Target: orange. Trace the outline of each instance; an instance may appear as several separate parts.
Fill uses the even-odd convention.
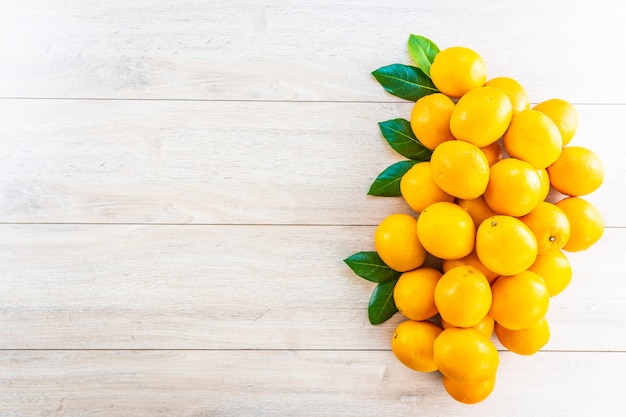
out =
[[[536,261],[527,270],[534,272],[543,278],[546,287],[551,297],[560,293],[570,284],[572,277],[572,268],[568,259],[562,251],[556,250],[544,255],[538,255]]]
[[[435,183],[445,192],[456,197],[466,199],[476,198],[485,192],[489,179],[489,164],[485,155],[477,146],[463,141],[456,140],[444,142],[437,146],[433,152],[430,160],[431,174]]]
[[[529,213],[519,219],[527,225],[536,237],[538,246],[538,255],[543,255],[562,248],[569,239],[571,230],[568,218],[562,210],[554,204],[547,202],[541,202]]]
[[[546,169],[544,168],[540,168],[542,169],[537,169],[538,176],[540,177],[541,187],[540,197],[539,199],[540,201],[544,201],[547,197],[550,191],[550,178]]]
[[[457,266],[465,265],[473,267],[477,269],[482,272],[485,277],[490,284],[500,275],[485,267],[479,259],[477,255],[475,250],[468,255],[462,258],[458,259],[448,260],[449,259],[443,260],[442,267],[444,273]]]
[[[495,141],[489,145],[480,148],[487,158],[489,166],[491,166],[497,162],[502,159],[503,155],[501,146],[499,142]]]
[[[578,124],[578,114],[576,108],[565,100],[553,98],[540,103],[532,108],[547,115],[555,124],[560,132],[563,146],[567,145],[573,138],[576,132]]]
[[[499,277],[492,285],[493,299],[491,309],[489,313],[497,323],[511,330],[518,330],[530,327],[538,323],[540,319],[544,317],[548,309],[550,296],[543,280],[540,276],[533,272],[526,270],[516,275]]]
[[[473,250],[476,232],[474,224],[469,214],[464,210],[454,203],[444,202],[437,202],[424,209],[417,220],[417,235],[421,243],[426,250],[433,255],[439,258],[446,259],[454,259],[461,258],[469,254]]]
[[[488,338],[491,337],[494,329],[494,325],[495,321],[491,316],[487,315],[479,322],[475,325],[470,327],[477,330]],[[441,322],[443,329],[454,327],[458,327],[459,326],[454,326],[442,319],[441,318]]]
[[[434,295],[436,285],[442,273],[433,268],[427,267],[423,267],[403,273],[398,280],[394,288],[393,296],[397,308],[404,316],[410,319],[419,321],[428,319],[437,314],[437,309],[435,304]]]
[[[529,98],[523,86],[517,80],[507,77],[496,77],[486,82],[485,85],[497,88],[504,92],[511,102],[513,115],[529,108]]]
[[[452,133],[457,139],[469,142],[479,147],[485,147],[496,141],[504,134],[508,127],[512,116],[512,105],[505,93],[495,87],[479,87],[468,92],[459,99],[451,115],[450,122],[450,128]]]
[[[483,220],[487,218],[497,214],[489,206],[485,200],[483,195],[473,199],[458,199],[456,203],[458,205],[468,212],[472,218],[477,228]]]
[[[421,372],[432,372],[438,369],[433,357],[433,345],[435,340],[442,331],[438,326],[428,321],[417,321],[409,320],[401,323],[396,327],[391,340],[391,345],[392,351],[399,361],[409,368]]]
[[[479,259],[484,266],[498,275],[515,275],[525,270],[533,264],[537,255],[537,244],[536,239],[531,230],[520,220],[510,216],[496,215],[484,220],[479,227],[476,234],[476,252]]]
[[[602,216],[595,206],[587,201],[579,197],[568,197],[556,203],[556,206],[560,208],[566,215],[570,223],[571,232],[570,237],[563,248],[565,251],[574,252],[585,250],[589,248],[599,240],[603,234],[604,230],[604,222]]]
[[[528,162],[536,168],[545,168],[552,164],[559,157],[562,147],[561,135],[555,123],[546,115],[536,110],[529,109],[521,112],[513,116],[508,129],[504,135],[503,143],[505,149],[509,156],[517,158]]]
[[[483,381],[475,383],[462,383],[443,375],[442,380],[446,392],[454,399],[459,402],[466,404],[475,404],[480,402],[487,398],[492,393],[495,386],[495,375]]]
[[[455,139],[450,130],[450,117],[455,106],[454,102],[446,95],[439,93],[427,95],[417,100],[413,107],[410,118],[410,124],[413,132],[420,142],[426,147],[433,150],[439,143]]]
[[[454,202],[454,197],[446,193],[437,186],[434,181],[431,174],[430,162],[422,162],[416,164],[407,171],[402,177],[400,183],[401,194],[404,199],[412,210],[419,213],[429,205],[435,202],[442,201]]]
[[[426,256],[426,252],[419,240],[417,236],[417,220],[408,214],[393,214],[386,217],[378,226],[375,232],[374,241],[376,250],[381,259],[391,268],[402,273],[416,268],[422,265]]]
[[[550,331],[548,323],[544,317],[530,327],[518,330],[511,330],[504,327],[497,322],[495,326],[495,332],[498,339],[503,346],[513,352],[522,355],[533,355],[548,343],[550,336]]]
[[[490,176],[484,196],[487,203],[496,213],[514,216],[523,216],[533,210],[540,201],[542,189],[541,181],[537,172],[529,163],[515,158],[506,158],[491,166]]]
[[[491,340],[473,328],[449,328],[442,331],[435,340],[433,346],[433,356],[435,363],[443,375],[462,383],[478,383],[493,377],[496,373],[499,363],[498,353]]]
[[[575,146],[563,148],[560,156],[552,165],[547,168],[550,178],[551,185],[558,191],[569,196],[581,196],[589,194],[599,188],[603,182],[605,173],[604,164],[597,154],[591,150],[583,147]]]
[[[436,285],[434,295],[435,304],[442,319],[453,326],[462,327],[470,327],[478,324],[488,314],[491,304],[491,289],[489,283],[483,273],[471,266],[461,265],[453,268],[443,274]]]
[[[430,74],[432,81],[438,90],[447,95],[455,98],[460,97],[470,90],[481,86],[485,83],[487,76],[486,67],[485,63],[478,53],[467,47],[456,46],[447,48],[442,50],[436,55],[430,68]]]

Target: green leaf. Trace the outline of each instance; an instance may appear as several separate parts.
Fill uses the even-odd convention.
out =
[[[421,162],[429,161],[432,151],[426,148],[415,136],[411,128],[410,122],[401,118],[378,123],[382,134],[393,149],[404,157]]]
[[[440,49],[430,40],[422,36],[411,34],[408,41],[408,50],[410,55],[420,69],[430,78],[430,67]]]
[[[388,267],[376,252],[358,252],[343,261],[353,270],[357,276],[376,283],[389,281],[389,280],[397,278],[402,274]]]
[[[411,167],[417,163],[417,161],[401,161],[391,165],[382,172],[378,176],[372,184],[367,194],[369,195],[391,197],[401,196],[400,187],[400,182],[402,177]]]
[[[420,98],[427,95],[438,92],[438,91],[428,76],[420,69],[416,67],[399,64],[393,64],[375,70],[372,74],[387,92],[406,100],[416,101]]]
[[[393,296],[393,291],[398,279],[394,279],[389,281],[379,283],[375,288],[370,298],[368,309],[369,320],[371,324],[380,324],[386,321],[394,315],[398,310],[395,304]]]

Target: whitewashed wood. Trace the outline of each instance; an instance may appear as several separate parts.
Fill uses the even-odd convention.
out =
[[[410,118],[411,104],[351,103],[277,103],[229,102],[33,100],[0,100],[0,218],[1,222],[260,224],[376,224],[391,212],[410,212],[403,200],[366,196],[369,186],[379,173],[389,165],[404,158],[394,152],[381,135],[376,123],[398,117]],[[626,117],[626,106],[579,105],[580,129],[572,144],[590,147],[601,156],[607,167],[605,185],[588,198],[600,208],[608,226],[625,226],[626,212],[621,181],[625,176],[626,144],[620,136],[622,120]]]
[[[0,349],[186,349],[388,349],[393,328],[403,318],[399,315],[383,326],[373,326],[368,323],[366,308],[374,284],[357,277],[341,260],[360,250],[373,250],[372,238],[375,227],[319,226],[202,226],[58,225],[0,225],[0,263],[4,267],[0,284]],[[626,334],[616,330],[626,327],[626,290],[623,284],[623,273],[617,262],[626,244],[626,229],[607,229],[605,237],[591,250],[570,256],[575,274],[571,286],[553,300],[549,316],[553,336],[547,350],[584,350],[613,351],[626,349]]]
[[[0,45],[0,97],[173,98],[223,100],[267,100],[398,101],[383,92],[370,75],[376,68],[396,62],[410,63],[406,43],[409,33],[418,33],[429,37],[443,47],[462,44],[474,48],[484,56],[491,76],[506,75],[519,79],[537,102],[556,95],[579,103],[624,103],[626,87],[622,71],[625,62],[620,50],[626,39],[622,26],[626,13],[620,2],[612,0],[591,6],[588,1],[548,2],[540,0],[526,1],[470,1],[461,3],[450,0],[427,4],[422,2],[359,0],[337,1],[243,0],[227,2],[198,0],[172,3],[168,1],[84,0],[26,0],[18,2],[3,2],[0,29],[3,41]]]
[[[83,351],[32,352],[6,351],[0,353],[0,361],[3,365],[0,375],[0,405],[6,417],[57,416],[116,416],[137,417],[158,415],[175,417],[312,416],[409,416],[422,415],[446,417],[495,415],[506,417],[562,417],[600,415],[608,417],[623,417],[622,387],[619,383],[626,371],[626,353],[540,353],[532,357],[522,357],[507,353],[502,354],[495,390],[485,402],[470,406],[457,403],[446,394],[437,373],[417,373],[406,368],[388,351]]]

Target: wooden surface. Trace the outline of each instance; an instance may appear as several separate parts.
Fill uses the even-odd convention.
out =
[[[626,109],[624,9],[619,2],[465,1],[414,2],[245,0],[217,1],[26,0],[2,3],[0,18],[0,315],[0,415],[5,416],[405,416],[624,416],[622,390],[626,364],[626,291],[621,260],[626,246],[626,217],[624,193],[626,147],[622,133]],[[400,199],[366,197],[368,186],[380,171],[399,158],[381,138],[376,122],[409,115],[411,104],[386,94],[369,73],[393,62],[410,63],[405,44],[410,32],[428,36],[441,46],[466,45],[478,50],[486,60],[490,76],[509,75],[523,83],[534,103],[556,96],[574,102],[581,116],[575,143],[596,150],[608,168],[604,186],[588,198],[599,207],[608,225],[603,239],[589,251],[570,255],[575,274],[569,289],[552,299],[549,316],[553,336],[547,347],[531,358],[502,351],[496,390],[480,405],[464,406],[447,397],[436,374],[417,374],[400,365],[391,352],[388,341],[400,315],[380,326],[369,325],[366,308],[373,284],[356,277],[341,260],[357,251],[372,250],[375,225],[389,213],[409,211]]]

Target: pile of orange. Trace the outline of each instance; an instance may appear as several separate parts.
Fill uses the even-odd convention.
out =
[[[416,163],[403,176],[400,183],[401,195],[416,214],[393,214],[382,220],[375,232],[374,242],[378,255],[391,268],[402,273],[392,292],[396,307],[408,319],[397,326],[391,340],[392,351],[404,365],[417,371],[428,372],[439,371],[446,391],[456,400],[468,404],[480,402],[493,391],[500,355],[493,342],[494,337],[509,351],[531,356],[548,343],[550,332],[546,316],[551,298],[563,291],[572,279],[572,268],[564,252],[584,251],[599,240],[605,230],[599,210],[582,197],[595,191],[604,181],[604,168],[600,158],[587,147],[569,145],[577,131],[578,115],[573,105],[563,99],[550,99],[532,107],[524,88],[511,77],[487,78],[486,64],[475,51],[464,47],[452,47],[438,52],[430,68],[430,77],[438,92],[417,99],[410,116],[411,129],[422,144],[433,151],[430,161]],[[427,254],[442,260],[442,269],[423,265]]]

